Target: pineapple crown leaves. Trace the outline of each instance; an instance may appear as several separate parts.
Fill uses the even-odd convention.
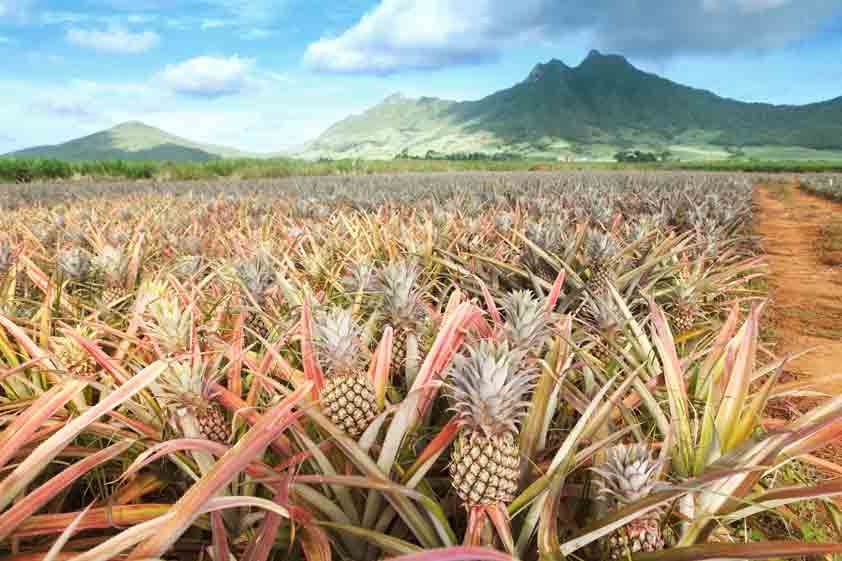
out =
[[[519,420],[527,414],[528,404],[525,397],[533,388],[536,378],[535,372],[524,364],[525,351],[510,349],[507,342],[501,344],[488,340],[483,340],[478,347],[469,348],[468,354],[455,356],[450,371],[450,390],[454,403],[451,409],[457,414],[460,424],[490,435],[516,432]]]
[[[586,313],[587,319],[593,323],[593,327],[602,332],[613,332],[620,328],[623,323],[621,313],[614,301],[609,297],[589,297],[586,302]]]
[[[598,230],[593,229],[588,231],[586,242],[586,255],[590,260],[602,262],[608,262],[614,259],[619,253],[619,246],[615,238],[609,234]]]
[[[652,459],[649,447],[642,444],[620,445],[607,449],[605,462],[598,467],[590,469],[600,476],[595,482],[598,487],[598,496],[604,500],[609,501],[613,499],[620,506],[630,504],[664,488],[667,484],[658,480],[656,476],[661,466],[661,461]]]
[[[380,273],[378,280],[378,289],[382,294],[387,317],[394,327],[419,324],[424,318],[425,310],[422,299],[422,291],[418,286],[420,272],[417,265],[414,261],[399,261],[386,266]]]
[[[153,393],[168,405],[196,407],[203,408],[214,396],[212,390],[213,384],[224,375],[224,370],[220,367],[222,360],[222,356],[217,356],[216,360],[191,363],[186,360],[175,361],[170,364],[152,387]]]
[[[340,375],[356,371],[360,365],[361,359],[361,352],[362,328],[354,318],[350,310],[342,308],[334,308],[327,311],[320,311],[315,314],[313,329],[313,342],[327,370],[328,375]]]
[[[3,240],[0,244],[0,274],[5,274],[14,266],[17,260],[17,253],[8,240]]]
[[[62,273],[76,280],[84,279],[90,273],[91,267],[91,260],[88,254],[78,247],[72,247],[59,252],[56,259],[58,266]]]
[[[274,270],[270,264],[267,257],[260,255],[251,259],[242,261],[234,266],[240,282],[259,305],[265,300],[265,294],[275,283],[276,279]]]
[[[104,274],[109,281],[117,281],[121,279],[125,273],[128,267],[128,259],[122,250],[110,244],[106,244],[99,253],[94,258],[92,262],[93,267]]]
[[[503,329],[506,336],[514,348],[527,349],[535,345],[542,345],[549,335],[551,316],[547,311],[545,305],[540,302],[530,290],[517,290],[505,296],[502,305],[506,319]]]
[[[184,351],[188,349],[193,319],[191,311],[183,309],[178,299],[165,291],[166,287],[163,283],[150,282],[145,284],[142,290],[146,296],[153,298],[147,309],[152,321],[146,323],[146,329],[151,338],[167,352],[175,352]]]
[[[372,264],[368,260],[364,259],[352,265],[342,280],[344,287],[351,292],[372,292],[376,290],[377,284],[375,278],[376,271]]]

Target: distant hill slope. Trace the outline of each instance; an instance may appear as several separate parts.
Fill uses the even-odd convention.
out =
[[[570,67],[557,60],[537,65],[523,82],[477,101],[456,102],[430,98],[411,99],[395,95],[362,114],[336,123],[301,153],[308,157],[325,156],[390,157],[405,149],[417,155],[433,150],[448,153],[466,151],[576,152],[584,147],[681,146],[704,145],[735,150],[742,147],[795,146],[819,150],[842,149],[842,98],[803,106],[779,106],[726,99],[704,90],[687,87],[635,68],[624,57],[592,51],[578,67]]]
[[[139,122],[133,121],[124,123],[107,130],[57,145],[33,147],[8,154],[5,156],[20,157],[41,157],[75,161],[82,160],[108,160],[112,159],[141,160],[202,161],[225,158],[253,156],[235,149],[193,142]]]

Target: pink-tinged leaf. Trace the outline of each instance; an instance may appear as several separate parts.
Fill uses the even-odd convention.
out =
[[[116,558],[125,550],[159,532],[174,517],[172,513],[166,513],[153,519],[128,528],[97,546],[90,549],[73,557],[71,561],[110,561]]]
[[[243,557],[243,561],[267,561],[276,539],[277,534],[283,519],[279,514],[272,512],[267,512],[255,536],[249,544],[246,553]],[[278,492],[275,497],[275,502],[280,503],[285,501],[286,492]]]
[[[251,425],[255,425],[261,420],[261,415],[252,408],[243,400],[229,391],[228,389],[218,384],[213,384],[211,389],[214,394],[217,401],[235,415],[244,419]],[[289,456],[293,452],[288,438],[283,435],[279,435],[271,445],[272,449],[284,456]]]
[[[243,391],[242,374],[244,333],[245,311],[237,315],[234,328],[234,339],[229,348],[229,356],[232,361],[227,373],[228,384],[228,388],[234,395],[242,397]]]
[[[11,473],[0,483],[0,509],[5,509],[11,502],[61,451],[67,445],[98,418],[130,399],[149,385],[168,367],[165,363],[157,362],[144,369],[110,394],[102,398],[100,402],[66,424],[37,448]]]
[[[62,533],[44,557],[42,561],[56,561],[59,557],[61,551],[67,543],[72,535],[75,534],[81,521],[92,507],[88,506],[84,511],[80,512]]]
[[[806,557],[814,558],[822,555],[842,553],[842,544],[816,544],[786,541],[758,542],[731,544],[707,544],[684,547],[671,548],[651,553],[639,553],[632,556],[633,561],[695,561],[718,560],[765,560],[777,558],[790,559]]]
[[[228,536],[221,513],[217,511],[210,514],[211,522],[212,544],[215,560],[223,560],[227,561],[231,555],[228,543]]]
[[[489,548],[459,546],[447,548],[431,549],[422,552],[391,558],[386,561],[517,561],[511,556],[506,554]]]
[[[487,521],[486,514],[486,508],[482,506],[474,506],[469,509],[468,516],[468,522],[463,541],[463,546],[467,548],[471,548],[479,546],[482,540],[482,534]]]
[[[486,308],[493,322],[497,325],[503,325],[503,320],[497,307],[493,297],[484,282],[481,279],[477,279],[480,285]]]
[[[133,244],[131,256],[127,268],[126,276],[128,281],[127,288],[131,289],[135,287],[139,277],[139,273],[141,265],[142,249],[145,238],[145,235],[143,231],[143,220],[137,226],[137,232],[135,240]]]
[[[20,448],[27,444],[36,432],[43,427],[44,423],[81,391],[86,387],[87,382],[71,380],[55,386],[39,396],[37,400],[16,416],[14,420],[0,436],[0,468],[4,467],[18,452]]]
[[[311,524],[302,527],[302,533],[300,537],[302,548],[306,561],[332,561],[332,550],[329,538],[326,532],[320,527]]]
[[[545,310],[549,313],[554,310],[558,302],[565,279],[566,275],[565,269],[561,269],[555,280],[547,300]]]
[[[313,383],[312,392],[312,398],[318,401],[324,384],[324,375],[320,366],[317,360],[315,349],[313,342],[313,326],[309,300],[305,299],[302,309],[301,332],[301,340],[302,362],[305,378]]]
[[[384,331],[381,341],[376,350],[371,362],[371,366],[369,374],[373,383],[379,411],[383,411],[385,404],[386,392],[390,377],[393,341],[393,327],[387,326]]]
[[[446,367],[466,337],[465,327],[481,314],[480,310],[470,303],[466,302],[461,304],[451,313],[446,316],[438,335],[429,351],[410,391],[422,391],[416,417],[417,418],[424,414],[432,402],[437,391],[437,386],[431,384],[435,379]],[[410,426],[416,424],[411,421]]]
[[[131,418],[116,411],[108,411],[108,416],[130,427],[138,433],[138,434],[150,439],[158,439],[161,431],[146,423]]]
[[[737,347],[736,359],[729,373],[729,379],[722,398],[716,420],[716,427],[726,451],[736,445],[733,437],[738,426],[740,416],[747,406],[746,402],[754,366],[756,338],[758,318],[757,309],[753,309],[745,323],[741,338]]]
[[[261,416],[260,420],[219,460],[214,464],[212,469],[186,492],[172,509],[173,518],[169,521],[164,529],[145,541],[133,550],[128,559],[135,560],[163,555],[181,536],[190,526],[203,507],[223,488],[231,482],[242,470],[263,453],[267,446],[281,434],[297,417],[293,410],[304,397],[305,393],[312,390],[312,385],[308,384],[301,387]]]
[[[78,525],[80,531],[88,530],[130,527],[159,517],[167,513],[173,505],[167,504],[142,504],[138,505],[125,505],[94,508],[87,512]],[[30,517],[22,523],[12,535],[13,538],[24,538],[61,533],[81,513],[75,512],[68,513],[36,515]]]
[[[459,427],[459,420],[454,416],[435,436],[424,449],[410,468],[406,472],[403,477],[404,482],[409,481],[418,470],[426,463],[438,457],[455,439],[458,433]]]
[[[127,450],[132,446],[132,442],[123,442],[114,445],[75,463],[68,467],[45,483],[28,493],[0,516],[0,540],[4,540],[27,518],[44,506],[45,504],[87,472],[119,455]]]
[[[20,344],[30,357],[35,358],[42,359],[49,369],[56,370],[58,366],[49,358],[49,354],[44,351],[27,335],[25,331],[14,322],[2,314],[0,314],[0,323]]]
[[[511,554],[514,554],[515,546],[512,532],[511,523],[508,513],[505,507],[500,504],[489,506],[486,511],[507,551]]]
[[[105,354],[95,342],[91,341],[75,332],[74,330],[64,329],[63,333],[75,341],[107,372],[113,377],[118,384],[125,384],[131,376],[120,367],[112,358]]]

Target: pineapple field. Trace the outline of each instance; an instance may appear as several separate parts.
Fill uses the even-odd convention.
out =
[[[0,188],[0,507],[0,560],[93,561],[158,559],[358,561],[575,560],[829,559],[842,554],[840,468],[826,451],[842,436],[842,398],[825,391],[840,372],[793,377],[786,365],[810,349],[779,350],[767,323],[770,274],[764,249],[755,233],[759,176],[735,173],[593,171],[556,173],[455,173],[312,177],[235,181],[18,184]],[[839,176],[804,178],[804,190],[841,194]]]

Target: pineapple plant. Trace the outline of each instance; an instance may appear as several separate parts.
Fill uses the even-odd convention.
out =
[[[659,490],[664,485],[656,479],[660,466],[660,462],[653,460],[646,445],[617,445],[606,450],[605,462],[598,467],[590,468],[599,476],[596,481],[599,498],[613,508],[619,508],[637,501]],[[650,512],[618,529],[602,539],[601,544],[604,559],[618,560],[629,559],[631,555],[640,552],[651,552],[663,549],[665,542],[661,529],[663,513],[659,511]]]
[[[519,421],[527,412],[526,394],[531,390],[535,378],[524,362],[524,352],[510,349],[507,342],[501,344],[485,340],[476,348],[470,349],[467,356],[457,355],[451,369],[451,390],[453,405],[460,427],[459,433],[453,449],[449,471],[452,485],[459,498],[467,508],[509,503],[514,499],[520,476],[520,459],[518,439]]]
[[[268,340],[274,330],[268,317],[261,311],[266,301],[268,290],[273,287],[276,279],[274,271],[268,263],[266,258],[260,256],[238,263],[235,268],[239,281],[244,288],[248,297],[256,308],[249,311],[245,319],[245,326],[248,334],[256,334],[264,340]]]
[[[93,260],[92,264],[101,288],[101,296],[104,303],[109,304],[122,299],[127,296],[129,292],[126,283],[126,275],[128,267],[128,258],[122,250],[110,244],[105,244]]]
[[[589,292],[594,295],[601,295],[607,293],[609,284],[614,280],[612,268],[619,254],[618,242],[609,234],[596,230],[590,230],[587,237],[585,251],[586,265],[590,272],[586,287]]]
[[[59,271],[63,278],[67,279],[67,289],[70,294],[84,300],[92,299],[93,291],[91,284],[91,273],[92,269],[90,255],[78,247],[71,247],[59,252],[56,259]]]
[[[503,302],[503,308],[505,316],[504,332],[512,348],[526,351],[528,359],[539,359],[543,357],[545,347],[550,336],[551,322],[551,314],[546,310],[544,305],[528,290],[517,290],[507,295]]]
[[[408,341],[413,340],[417,348],[420,332],[424,322],[425,310],[422,298],[423,292],[418,286],[419,271],[416,265],[411,262],[404,261],[389,265],[382,270],[379,281],[379,288],[382,295],[385,318],[394,330],[392,362],[400,371],[406,366]]]
[[[231,427],[226,418],[224,410],[213,398],[211,388],[214,377],[208,375],[203,365],[192,366],[184,362],[173,362],[161,376],[157,384],[157,393],[175,420],[178,419],[177,426],[186,437],[192,437],[190,425],[184,417],[192,417],[201,436],[206,439],[221,443],[228,443],[231,437]]]
[[[328,312],[318,314],[314,323],[314,342],[325,371],[325,383],[321,396],[322,407],[329,419],[353,438],[358,438],[367,427],[370,421],[377,413],[377,405],[374,387],[371,379],[361,363],[361,341],[362,331],[349,310],[337,308]]]
[[[587,300],[583,315],[590,335],[593,340],[593,344],[589,350],[591,356],[604,364],[608,361],[615,347],[619,344],[622,333],[621,318],[619,311],[610,297],[595,297]]]
[[[193,314],[188,310],[183,309],[178,299],[168,291],[165,283],[154,281],[148,281],[140,289],[144,298],[149,300],[148,313],[149,319],[145,325],[145,331],[155,346],[163,356],[173,356],[186,352],[190,346],[191,331],[193,324]]]
[[[56,338],[53,342],[53,348],[55,357],[67,372],[75,376],[87,378],[94,376],[98,369],[98,365],[96,361],[89,352],[85,349],[73,338],[66,336]],[[79,331],[82,336],[90,340],[94,340],[97,334],[92,328],[80,327]]]
[[[6,239],[0,243],[0,297],[6,296],[11,289],[8,287],[13,283],[15,286],[15,292],[17,292],[18,287],[16,270],[17,256],[10,243]],[[19,295],[15,294],[16,298]]]

